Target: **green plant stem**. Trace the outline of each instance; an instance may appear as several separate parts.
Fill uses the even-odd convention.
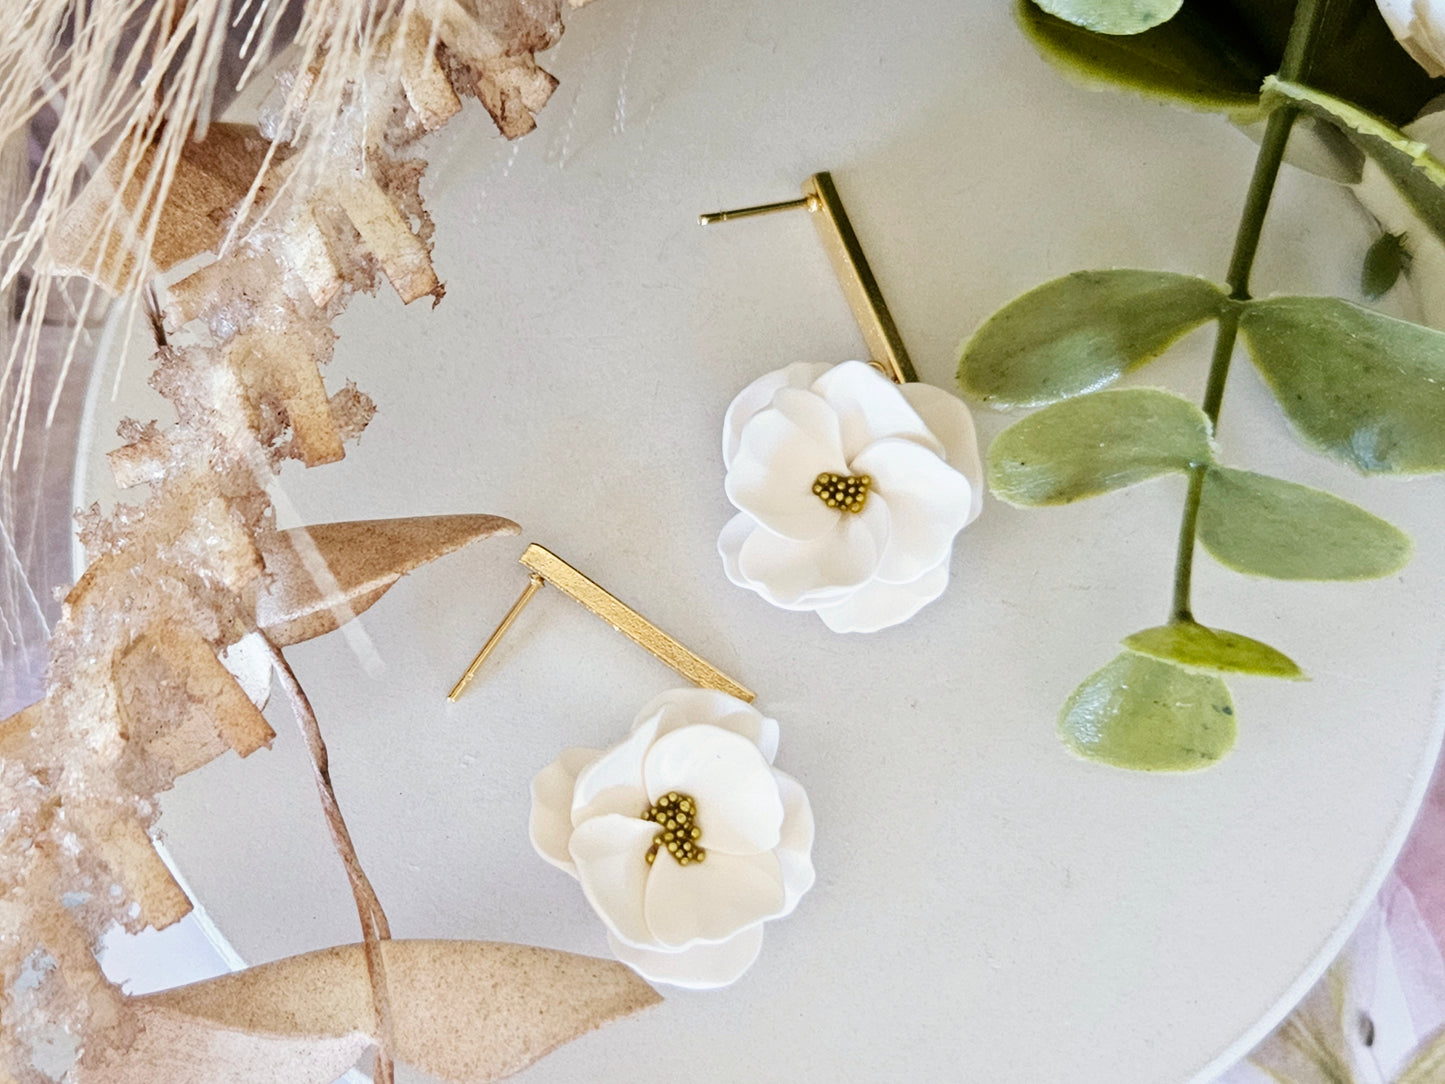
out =
[[[1221,313],[1202,408],[1216,430],[1227,378],[1235,347],[1242,305],[1250,300],[1249,281],[1264,224],[1288,140],[1299,110],[1285,105],[1270,113],[1245,200],[1226,277],[1230,302]],[[1172,622],[1192,621],[1191,592],[1198,517],[1207,466],[1201,463],[1191,468],[1179,535],[1171,610]],[[1329,0],[1299,0],[1279,73],[1279,78],[1299,82],[1305,70]]]

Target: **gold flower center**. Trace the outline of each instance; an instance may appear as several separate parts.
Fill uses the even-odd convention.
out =
[[[658,823],[660,829],[646,855],[646,861],[651,865],[660,851],[667,851],[681,866],[704,861],[706,852],[698,843],[702,832],[696,822],[696,801],[690,796],[673,791],[659,798],[643,815],[643,819]]]
[[[871,484],[871,477],[867,475],[855,476],[823,472],[818,475],[812,487],[812,492],[828,507],[851,513],[860,513],[866,502]]]

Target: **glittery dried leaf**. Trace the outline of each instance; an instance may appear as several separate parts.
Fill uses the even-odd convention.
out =
[[[115,663],[115,676],[126,741],[145,743],[149,755],[171,761],[176,774],[191,770],[215,756],[215,738],[244,757],[270,744],[275,734],[253,703],[203,638],[186,626],[156,626],[135,641]]]

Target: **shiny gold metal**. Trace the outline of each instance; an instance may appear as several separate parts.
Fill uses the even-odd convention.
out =
[[[788,209],[805,208],[814,214],[814,222],[852,312],[877,367],[897,383],[912,382],[918,379],[903,341],[849,219],[830,173],[824,171],[813,175],[801,186],[804,194],[800,199],[702,215],[698,218],[702,225]]]
[[[699,225],[707,225],[793,209],[805,208],[811,211],[816,210],[817,197],[809,195],[800,198],[727,211],[699,214]]]
[[[532,571],[530,584],[488,640],[467,671],[448,695],[448,700],[455,701],[531,597],[545,583],[549,583],[571,597],[698,686],[722,691],[747,702],[755,700],[755,694],[702,659],[550,551],[536,544],[530,544],[518,560]]]
[[[539,574],[534,572],[530,577],[528,585],[484,644],[464,673],[448,694],[447,699],[454,703],[474,677],[476,673],[537,591],[545,585],[545,579]]]

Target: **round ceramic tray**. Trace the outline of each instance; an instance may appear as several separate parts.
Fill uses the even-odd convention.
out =
[[[672,993],[662,1006],[564,1047],[526,1074],[529,1081],[941,1080],[1135,1082],[1206,1080],[1262,1037],[1321,973],[1395,857],[1438,753],[1445,517],[1439,482],[1367,482],[1299,448],[1247,362],[1232,375],[1220,435],[1225,460],[1330,489],[1398,523],[1418,541],[1414,562],[1384,582],[1318,586],[1247,580],[1200,559],[1195,592],[1199,618],[1275,643],[1306,667],[1312,682],[1234,681],[1239,745],[1216,769],[1190,776],[1133,775],[1071,758],[1054,735],[1058,707],[1077,682],[1114,656],[1117,638],[1165,618],[1183,481],[1174,477],[1059,510],[1020,512],[993,501],[958,540],[948,592],[908,624],[871,636],[831,634],[814,616],[778,611],[725,580],[714,540],[731,513],[722,491],[720,422],[731,397],[756,376],[794,361],[843,361],[864,349],[811,224],[801,212],[700,230],[697,212],[792,197],[809,173],[831,170],[923,379],[951,388],[958,343],[1000,304],[1073,269],[1133,266],[1222,275],[1255,147],[1222,119],[1076,87],[1038,60],[999,2],[667,4],[597,0],[542,62],[562,80],[535,133],[508,144],[471,108],[426,146],[443,304],[404,308],[392,294],[352,304],[327,382],[357,381],[381,409],[343,463],[311,471],[288,465],[275,489],[283,524],[472,511],[506,514],[523,524],[522,538],[485,542],[409,576],[352,629],[290,650],[330,742],[334,780],[357,844],[398,936],[504,939],[606,955],[605,933],[574,882],[536,857],[527,842],[528,781],[566,745],[610,745],[655,693],[681,683],[670,671],[558,593],[540,595],[459,704],[444,693],[527,579],[516,559],[529,540],[548,546],[758,694],[758,706],[782,723],[781,766],[808,786],[817,820],[817,885],[789,920],[769,925],[761,958],[737,985],[714,993]],[[286,709],[273,704],[274,749],[210,764],[165,795],[162,828],[179,869],[242,960],[258,962],[358,938],[356,918]],[[1351,295],[1370,224],[1344,189],[1287,168],[1265,233],[1257,289]],[[169,417],[144,384],[144,350],[133,350],[111,400],[120,350],[113,341],[96,379],[81,498],[111,498],[103,460],[116,416]],[[1199,333],[1129,381],[1200,394],[1209,341]],[[1007,419],[977,411],[985,443]]]

